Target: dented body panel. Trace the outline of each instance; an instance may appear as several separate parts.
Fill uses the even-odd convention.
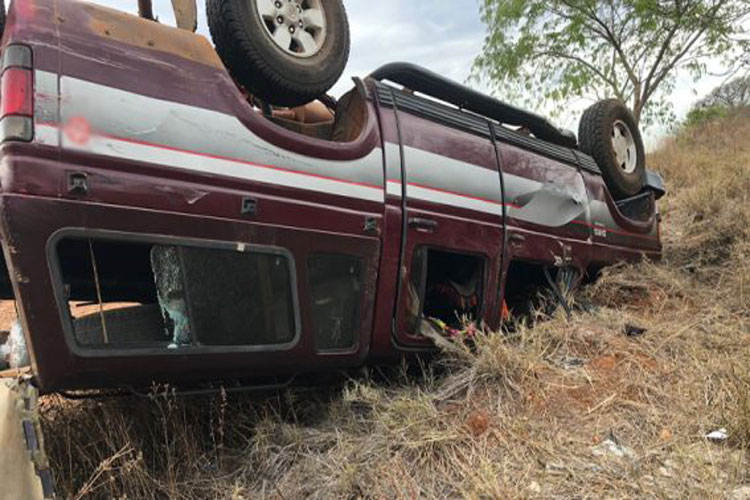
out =
[[[263,117],[247,102],[204,37],[96,6],[71,0],[35,0],[17,3],[10,15],[3,45],[22,44],[32,48],[34,59],[34,137],[31,143],[6,142],[0,146],[0,231],[8,275],[5,298],[16,298],[36,382],[43,391],[149,384],[154,381],[183,383],[276,376],[350,368],[377,361],[397,359],[405,352],[430,348],[430,342],[406,331],[411,264],[420,247],[470,254],[483,263],[481,320],[493,328],[499,326],[507,270],[514,259],[590,271],[613,263],[660,255],[657,210],[652,199],[649,215],[636,221],[623,215],[598,174],[497,138],[488,122],[486,136],[450,126],[387,103],[378,96],[379,83],[367,79],[354,89],[363,102],[361,130],[351,142],[334,142],[297,134]],[[207,309],[221,309],[239,300],[232,285],[216,292],[230,294],[215,305],[186,281],[177,289],[187,302],[170,302],[158,276],[166,264],[155,264],[183,249],[270,256],[236,264],[236,269],[251,269],[258,291],[252,302],[279,309],[247,319],[260,325],[287,324],[285,331],[268,329],[271,344],[230,345],[231,335],[201,343],[199,331]],[[90,327],[91,338],[108,338],[107,318],[115,314],[103,309],[77,314],[96,301],[125,304],[142,318],[161,317],[165,332],[154,332],[152,341],[118,346],[88,345],[76,335],[76,328]],[[189,317],[194,343],[184,345],[173,324],[181,314]],[[211,273],[182,263],[180,276],[200,272],[209,283]],[[216,314],[217,331],[233,322]],[[75,262],[89,251],[95,265]],[[104,331],[89,323],[100,318]]]

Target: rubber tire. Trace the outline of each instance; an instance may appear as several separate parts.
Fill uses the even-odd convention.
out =
[[[328,32],[324,43],[317,55],[307,58],[297,58],[282,51],[267,35],[266,28],[255,6],[255,0],[206,0],[208,23],[217,52],[233,77],[254,96],[269,104],[292,107],[308,103],[324,94],[338,81],[347,63],[350,49],[350,34],[347,16],[341,0],[326,0],[325,12]]]
[[[634,196],[641,192],[646,179],[645,150],[642,137],[633,114],[622,101],[615,99],[608,99],[597,102],[585,111],[579,125],[579,149],[594,158],[601,171],[607,185],[614,198],[618,200]],[[613,133],[614,123],[618,120],[623,122],[629,127],[635,142],[637,154],[637,162],[635,170],[631,174],[626,173],[617,165],[611,139]]]

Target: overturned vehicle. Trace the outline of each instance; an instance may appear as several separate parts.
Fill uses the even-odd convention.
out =
[[[208,16],[215,47],[194,31],[194,3],[177,1],[179,29],[150,20],[148,2],[140,2],[145,18],[74,0],[28,0],[11,5],[2,44],[2,114],[0,122],[0,232],[4,259],[0,283],[7,334],[3,348],[10,376],[24,375],[40,393],[97,389],[146,388],[156,381],[197,389],[209,382],[224,382],[237,389],[288,383],[295,375],[345,369],[434,349],[434,343],[422,333],[426,322],[450,325],[459,317],[496,329],[524,297],[529,285],[549,278],[550,287],[569,288],[606,265],[661,255],[657,200],[663,193],[659,176],[646,170],[642,142],[634,118],[621,102],[609,100],[595,104],[582,118],[578,138],[536,115],[488,97],[410,64],[391,64],[354,83],[353,89],[337,100],[324,95],[342,73],[350,45],[345,12],[339,0],[208,0]]]

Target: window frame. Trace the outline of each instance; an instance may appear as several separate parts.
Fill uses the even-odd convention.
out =
[[[415,325],[416,331],[408,335],[419,335],[420,326],[425,319],[424,312],[425,298],[427,290],[427,278],[429,274],[429,270],[430,252],[439,252],[445,254],[452,254],[466,256],[477,259],[482,267],[481,272],[481,280],[480,293],[478,297],[479,303],[477,309],[477,318],[474,318],[474,324],[478,325],[482,323],[486,310],[487,304],[486,295],[489,275],[488,274],[488,260],[485,255],[468,252],[463,252],[453,249],[430,245],[416,245],[412,253],[412,261],[409,265],[409,281],[413,272],[414,256],[419,250],[424,250],[426,263],[423,268],[420,278],[419,302],[420,306],[418,320]]]
[[[56,301],[66,343],[74,355],[87,358],[101,358],[163,356],[190,356],[212,354],[259,353],[289,351],[299,346],[302,336],[302,331],[296,261],[292,252],[285,248],[246,243],[138,233],[94,229],[74,228],[65,228],[57,231],[49,238],[46,249],[47,261],[51,277],[53,293]],[[62,268],[56,246],[65,239],[103,240],[109,242],[115,242],[188,247],[239,252],[244,253],[259,253],[286,258],[289,269],[294,326],[294,335],[290,341],[282,344],[209,346],[201,345],[182,346],[175,349],[169,349],[165,347],[139,347],[127,348],[120,345],[92,347],[81,345],[76,341],[73,320],[64,291]]]

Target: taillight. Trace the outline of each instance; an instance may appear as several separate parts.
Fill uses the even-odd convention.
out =
[[[17,115],[31,117],[33,114],[32,94],[33,78],[32,71],[13,67],[4,71],[0,80],[0,95],[2,98],[0,102],[0,119],[10,115]]]
[[[2,74],[0,78],[0,143],[11,140],[26,141],[31,141],[34,135],[33,116],[33,83],[32,54],[30,48],[22,45],[10,45],[5,48],[2,58]]]

